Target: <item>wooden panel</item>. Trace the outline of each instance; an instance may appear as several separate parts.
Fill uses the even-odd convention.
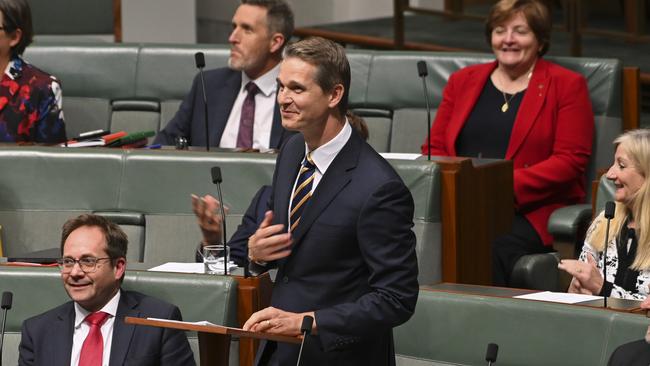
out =
[[[441,169],[442,192],[442,275],[444,282],[491,285],[491,243],[498,236],[510,231],[514,214],[513,171],[512,162],[503,160],[480,164],[468,158],[448,158],[436,160]]]
[[[246,321],[253,313],[269,306],[271,297],[272,285],[269,274],[266,273],[258,277],[251,277],[245,278],[241,276],[232,276],[238,281],[238,295],[237,314],[239,327],[243,326]],[[239,345],[239,357],[241,366],[252,366],[255,358],[256,352],[259,343],[256,339],[242,338]]]
[[[640,85],[640,71],[639,67],[624,67],[623,70],[622,104],[623,110],[623,130],[637,129],[640,125],[640,110],[641,106]]]
[[[394,35],[394,47],[397,49],[401,49],[404,45],[405,39],[405,35],[404,14],[405,8],[409,6],[409,0],[394,0],[394,17],[393,21]]]
[[[113,0],[113,13],[114,35],[114,42],[122,42],[122,27],[121,4],[121,0]]]

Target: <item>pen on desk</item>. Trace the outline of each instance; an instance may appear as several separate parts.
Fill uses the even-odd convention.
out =
[[[159,149],[163,146],[160,144],[152,144],[154,145],[150,145],[143,147],[146,149]]]

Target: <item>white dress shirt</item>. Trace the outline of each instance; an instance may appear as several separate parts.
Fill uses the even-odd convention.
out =
[[[311,191],[313,193],[329,166],[348,141],[352,133],[352,129],[346,118],[346,122],[340,132],[331,140],[311,152],[311,157],[316,167],[312,184]],[[289,221],[291,220],[291,209],[292,197],[290,197],[288,212]],[[303,164],[309,151],[307,144],[305,142],[305,158],[302,159]],[[292,189],[292,193],[295,190],[298,179],[297,175]],[[292,224],[290,221],[288,227],[289,229]]]
[[[75,314],[73,341],[70,366],[78,366],[82,347],[91,327],[83,320],[91,313],[75,302],[74,304]],[[100,310],[109,314],[106,320],[101,327],[101,331],[103,340],[103,351],[102,366],[108,366],[109,362],[115,318],[119,302],[121,295],[119,290],[116,295]]]
[[[276,105],[277,79],[279,72],[279,64],[258,79],[252,80],[242,71],[242,81],[239,92],[231,110],[229,117],[220,141],[219,147],[226,148],[236,148],[241,116],[241,109],[248,93],[245,88],[249,81],[252,81],[256,84],[260,91],[255,96],[255,111],[253,133],[253,143],[252,147],[255,149],[268,149],[270,145],[271,131],[273,123],[274,110]]]

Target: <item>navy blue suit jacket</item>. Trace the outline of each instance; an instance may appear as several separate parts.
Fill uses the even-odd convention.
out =
[[[209,135],[210,146],[218,147],[234,103],[241,86],[241,71],[236,71],[229,68],[220,68],[204,71],[208,109],[210,137]],[[200,77],[198,73],[194,80],[190,91],[185,97],[178,111],[165,127],[157,135],[154,142],[166,145],[175,145],[175,138],[181,136],[186,137],[190,146],[206,146],[205,129],[205,115]],[[291,134],[282,127],[279,109],[277,102],[274,111],[269,148],[279,149],[283,141]]]
[[[109,366],[126,365],[167,365],[171,366],[182,365],[195,365],[193,354],[184,332],[171,329],[131,325],[124,323],[124,317],[149,317],[182,320],[180,311],[177,307],[157,299],[136,292],[122,291],[114,325]],[[24,321],[22,328],[22,336],[19,348],[19,365],[70,366],[75,316],[73,301]]]
[[[271,264],[279,267],[272,295],[271,306],[291,312],[314,311],[319,335],[309,338],[304,350],[302,363],[312,365],[395,365],[392,328],[408,320],[414,311],[418,294],[417,267],[413,226],[414,203],[409,191],[393,168],[353,130],[352,136],[333,161],[319,183],[303,212],[300,223],[293,233],[293,244],[290,256]],[[301,133],[287,140],[277,159],[271,202],[275,223],[287,224],[288,208],[292,187],[305,152],[305,143]],[[262,345],[264,353],[260,352],[259,364],[275,349],[271,364],[287,365],[295,364],[299,346],[270,342]]]

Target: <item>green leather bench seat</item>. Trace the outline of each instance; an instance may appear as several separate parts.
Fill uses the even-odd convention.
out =
[[[605,366],[613,350],[623,343],[643,338],[649,322],[645,316],[572,305],[567,305],[526,300],[424,290],[420,292],[415,314],[409,321],[394,330],[396,352],[399,366],[450,365],[484,365],[487,343],[496,343],[500,346],[496,364],[502,366],[532,366],[541,365],[584,366]]]
[[[206,320],[215,324],[230,326],[236,326],[237,298],[237,283],[232,277],[184,274],[161,273],[127,270],[122,288],[144,293],[177,305],[180,309],[185,321],[197,321]],[[58,268],[18,267],[0,266],[0,291],[11,291],[13,295],[13,308],[8,312],[2,359],[4,365],[16,365],[18,358],[18,347],[22,322],[28,318],[46,311],[70,300],[63,287]],[[191,332],[188,336],[197,361],[199,360],[198,341],[196,333]]]
[[[131,240],[128,260],[155,263],[170,261],[194,261],[194,250],[201,238],[190,203],[190,194],[217,194],[211,178],[211,167],[221,166],[223,180],[222,189],[225,202],[230,209],[227,218],[228,235],[232,235],[256,191],[263,185],[271,183],[276,155],[264,154],[163,150],[129,150],[100,148],[84,149],[68,149],[48,147],[22,147],[0,146],[0,170],[11,173],[0,176],[0,222],[5,256],[17,256],[24,253],[59,246],[61,225],[69,218],[84,212],[98,212],[108,216],[125,228]],[[413,194],[415,205],[414,219],[421,283],[428,284],[441,281],[441,243],[440,182],[438,165],[425,161],[390,160],[392,164]]]
[[[123,129],[129,131],[163,128],[172,117],[189,89],[197,71],[194,61],[194,52],[205,52],[206,69],[228,66],[229,45],[86,44],[44,43],[30,46],[24,54],[27,60],[62,79],[64,94],[64,108],[70,136],[97,128]],[[434,117],[442,96],[442,91],[450,74],[465,66],[491,61],[494,57],[489,54],[347,50],[352,72],[350,106],[367,120],[370,132],[370,143],[379,152],[418,152],[426,134],[426,116],[422,85],[416,71],[416,61],[426,60],[429,71],[427,82]],[[595,141],[606,144],[612,132],[620,131],[621,107],[621,63],[613,59],[567,58],[558,57],[549,59],[583,74],[587,80],[597,125],[601,127]],[[600,153],[591,168],[603,166]]]

